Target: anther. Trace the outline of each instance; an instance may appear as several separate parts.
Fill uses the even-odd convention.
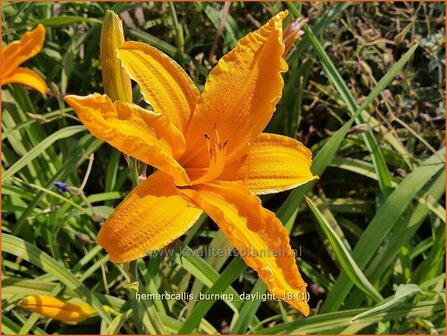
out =
[[[220,176],[225,166],[226,148],[228,141],[222,142],[220,140],[219,133],[217,130],[217,122],[214,125],[214,133],[203,133],[206,140],[207,150],[209,154],[209,164],[208,168],[189,168],[187,171],[191,179],[193,185],[204,183],[215,179]]]

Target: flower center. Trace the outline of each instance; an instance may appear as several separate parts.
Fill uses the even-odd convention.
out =
[[[215,125],[214,127],[214,134],[210,135],[207,133],[204,134],[206,141],[208,149],[209,161],[209,166],[204,168],[186,168],[187,173],[191,181],[191,185],[195,185],[211,181],[219,177],[223,170],[225,166],[227,140],[222,143],[220,139],[219,134]]]

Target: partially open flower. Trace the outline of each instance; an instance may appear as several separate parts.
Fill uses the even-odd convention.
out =
[[[124,41],[124,36],[122,22],[119,18],[113,11],[107,10],[105,15],[101,32],[100,47],[100,56],[103,80],[105,93],[114,101],[118,100],[125,102],[131,102],[132,98],[131,83],[130,79],[117,56],[117,51],[118,49]]]
[[[20,307],[32,312],[37,313],[46,317],[51,318],[65,322],[81,322],[96,314],[95,310],[89,304],[71,303],[63,301],[51,296],[45,295],[35,295],[31,296],[28,296],[21,300],[17,305]]]
[[[298,18],[298,19],[291,21],[286,27],[284,31],[283,39],[285,48],[284,53],[284,58],[287,58],[291,52],[297,41],[304,33],[302,30],[303,24],[307,22],[307,19]]]

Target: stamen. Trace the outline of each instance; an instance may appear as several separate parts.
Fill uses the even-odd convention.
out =
[[[220,176],[225,166],[226,151],[226,147],[228,140],[224,141],[224,143],[221,142],[219,134],[217,130],[217,126],[218,125],[214,124],[214,133],[212,137],[207,133],[203,134],[206,140],[209,156],[209,164],[208,168],[186,168],[187,172],[191,180],[192,185],[204,183],[215,179]]]

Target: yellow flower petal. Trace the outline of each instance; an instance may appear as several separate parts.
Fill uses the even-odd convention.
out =
[[[180,161],[186,167],[202,167],[208,164],[207,146],[203,134],[212,134],[215,127],[222,141],[228,141],[227,151],[228,155],[228,162],[235,161],[247,151],[248,143],[260,134],[271,118],[277,103],[280,99],[283,86],[283,80],[280,73],[287,70],[287,64],[282,57],[284,46],[282,40],[282,21],[288,12],[282,12],[271,19],[257,31],[248,34],[237,43],[236,48],[220,59],[217,66],[211,71],[190,123],[187,135],[187,149]]]
[[[80,322],[90,317],[96,313],[94,309],[88,304],[71,303],[63,301],[47,295],[35,295],[26,297],[19,302],[18,306],[32,312],[38,313],[46,317],[68,322]]]
[[[45,29],[42,24],[38,24],[38,26],[34,30],[27,32],[23,35],[19,41],[15,41],[10,44],[3,49],[1,54],[2,58],[1,67],[1,71],[2,77],[7,77],[15,69],[21,64],[30,58],[36,55],[42,48],[44,42],[45,36]],[[3,86],[3,80],[2,83]]]
[[[192,81],[180,66],[174,61],[166,55],[158,50],[146,44],[137,42],[126,42],[119,48],[119,56],[130,76],[133,79],[138,83],[145,100],[152,105],[155,111],[164,113],[169,117],[175,126],[185,134],[191,116],[199,96],[199,92]]]
[[[196,222],[202,211],[186,199],[175,186],[169,176],[159,171],[149,177],[135,188],[116,209],[103,226],[97,237],[97,243],[105,248],[109,254],[110,260],[117,263],[130,261],[146,255],[150,252],[163,248],[184,233]]]
[[[164,171],[172,175],[178,185],[186,185],[190,182],[184,169],[175,159],[184,151],[185,145],[184,137],[177,128],[172,125],[168,117],[162,114],[148,111],[134,104],[121,102],[112,103],[111,99],[105,95],[94,94],[85,97],[75,96],[66,96],[65,100],[75,111],[83,123],[93,135],[102,140],[107,142],[122,152]]]
[[[1,81],[1,85],[9,84],[14,83],[22,84],[30,87],[40,92],[41,94],[46,95],[48,89],[47,85],[43,79],[39,75],[33,71],[22,67],[17,67],[13,72],[9,72],[7,76],[2,76]]]
[[[268,287],[269,291],[290,304],[306,316],[310,313],[307,301],[306,284],[303,280],[298,270],[293,252],[289,244],[289,239],[287,231],[275,215],[261,206],[261,201],[240,183],[232,182],[215,181],[212,183],[195,186],[194,190],[182,188],[182,192],[195,202],[215,221],[249,266],[255,270]]]
[[[250,143],[250,148],[247,156],[242,160],[242,164],[236,163],[227,167],[219,179],[239,181],[249,188],[251,192],[258,194],[265,194],[278,192],[294,188],[318,177],[312,175],[310,170],[312,154],[302,143],[294,139],[284,136],[274,134],[262,133],[254,141]]]

